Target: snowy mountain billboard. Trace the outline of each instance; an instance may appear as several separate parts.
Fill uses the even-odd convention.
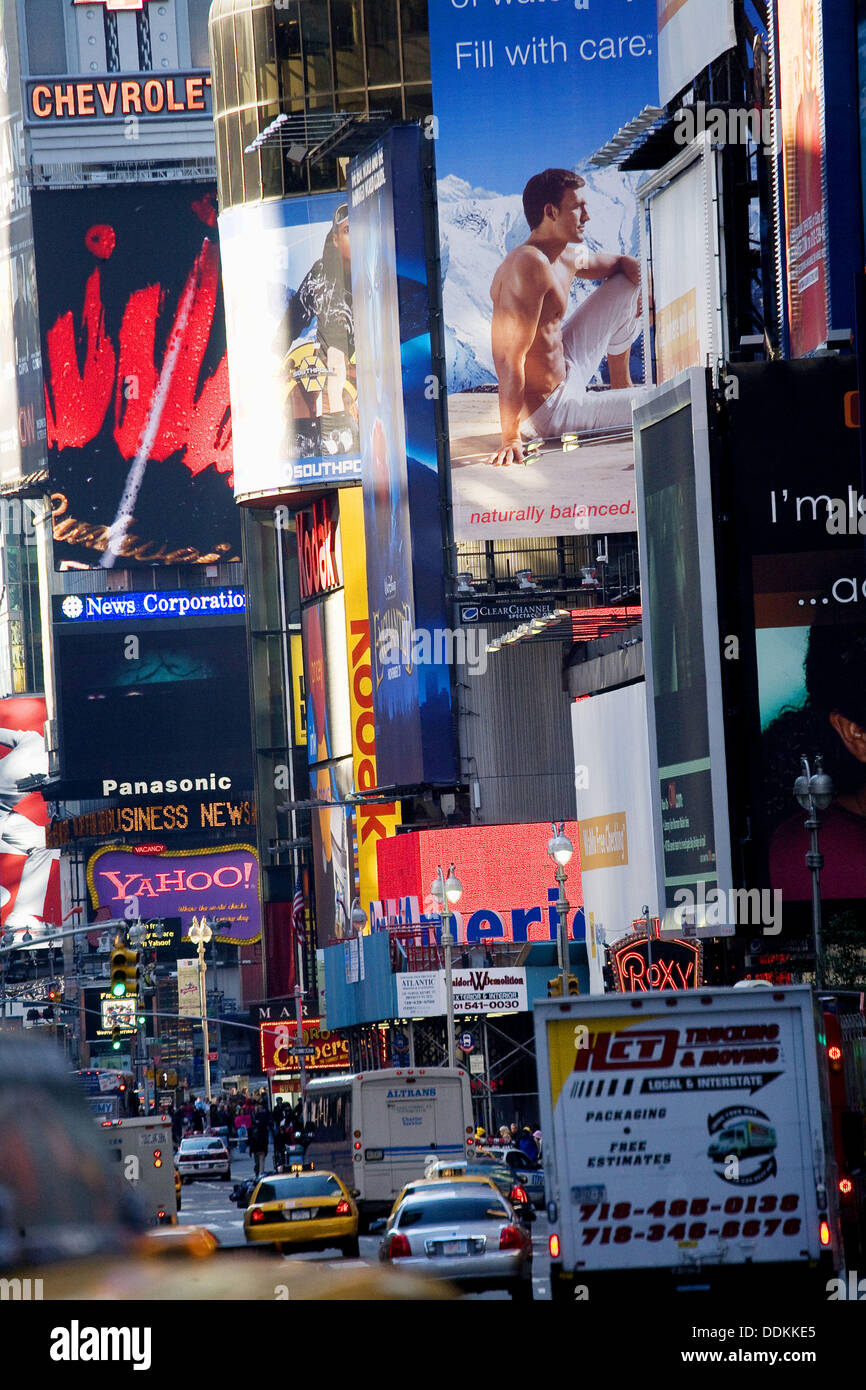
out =
[[[656,0],[621,0],[540,7],[503,0],[434,0],[430,7],[431,58],[448,373],[448,400],[455,538],[460,541],[635,530],[631,410],[642,394],[637,175],[591,165],[591,156],[644,107],[658,100]]]

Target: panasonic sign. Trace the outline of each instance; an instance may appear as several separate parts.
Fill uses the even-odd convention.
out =
[[[70,594],[55,600],[55,620],[69,624],[154,618],[167,619],[245,612],[245,593],[241,588],[223,587],[194,592],[173,590],[141,593]]]

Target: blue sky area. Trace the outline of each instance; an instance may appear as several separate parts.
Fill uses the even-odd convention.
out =
[[[438,120],[436,155],[438,178],[454,174],[477,186],[501,193],[520,192],[530,175],[550,166],[569,167],[582,162],[646,105],[658,103],[656,0],[589,0],[589,9],[575,9],[575,0],[456,0],[429,0],[434,110]],[[609,38],[623,57],[582,59],[579,53],[598,54],[602,40]],[[493,68],[475,67],[475,42],[481,62],[482,42],[493,42]],[[530,54],[534,38],[536,63],[510,65],[506,48]],[[645,46],[644,56],[631,56],[624,40],[633,40],[636,54]],[[556,61],[550,62],[551,38],[566,46],[555,48]],[[466,44],[458,72],[456,43]]]

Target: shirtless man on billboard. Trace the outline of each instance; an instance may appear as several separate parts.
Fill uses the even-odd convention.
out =
[[[530,229],[529,239],[507,255],[491,284],[493,357],[499,385],[501,446],[487,461],[498,466],[524,462],[522,430],[528,437],[557,438],[564,432],[630,428],[632,404],[641,398],[644,389],[632,386],[629,369],[630,346],[639,333],[640,265],[633,257],[591,251],[584,246],[584,226],[589,219],[584,192],[585,180],[568,170],[549,169],[530,178],[523,192],[523,206]],[[603,282],[565,322],[570,289],[575,276]],[[589,392],[585,388],[605,355],[608,359],[611,390]]]

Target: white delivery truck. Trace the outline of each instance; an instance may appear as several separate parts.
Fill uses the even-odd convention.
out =
[[[171,1122],[163,1116],[103,1120],[99,1126],[110,1155],[120,1166],[121,1174],[129,1183],[143,1207],[146,1216],[156,1224],[177,1224],[177,1207]]]
[[[572,1301],[595,1297],[675,1295],[680,1292],[739,1295],[814,1291],[826,1299],[826,1284],[842,1263],[826,1074],[819,1051],[820,1021],[809,986],[749,991],[744,989],[685,990],[542,1000],[534,1004],[553,1300]]]

